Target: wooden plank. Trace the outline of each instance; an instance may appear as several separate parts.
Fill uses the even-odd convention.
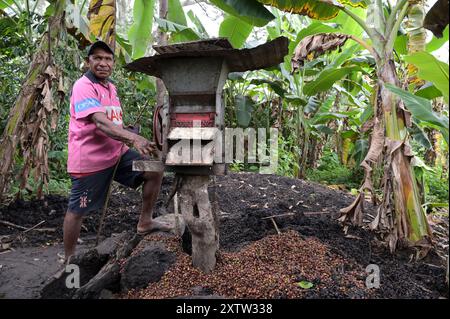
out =
[[[192,166],[172,165],[167,165],[166,169],[167,171],[179,174],[186,176],[190,176],[197,175],[195,176],[204,175],[214,175],[214,173],[211,166]]]
[[[133,161],[133,171],[139,171],[158,172],[162,172],[165,170],[165,166],[163,162],[161,161],[153,161],[149,160],[147,161]]]
[[[234,49],[227,38],[215,38],[217,39],[212,39],[193,41],[188,42],[178,43],[167,45],[156,45],[152,46],[154,50],[160,54],[164,54],[182,52],[189,50],[190,51],[205,51],[227,49]]]
[[[215,125],[221,130],[225,129],[224,128],[224,114],[225,108],[224,101],[222,96],[223,94],[223,88],[230,72],[228,68],[227,62],[224,60],[222,64],[221,73],[219,79],[218,88],[216,94],[216,110]]]
[[[208,165],[212,165],[214,160],[214,147],[215,143],[213,142],[211,142],[206,145],[202,147],[202,162],[204,163],[208,163]]]
[[[214,143],[213,141],[202,147],[201,145],[195,145],[191,146],[190,150],[187,150],[186,158],[183,157],[182,154],[178,154],[179,149],[172,148],[167,155],[166,160],[166,165],[177,166],[209,166],[213,164],[214,158]],[[193,158],[193,152],[199,152],[195,154],[201,154],[200,160]]]
[[[227,173],[227,164],[214,164],[211,166],[204,166],[206,165],[198,166],[168,165],[166,167],[166,171],[177,173],[184,175],[208,175],[225,176]]]

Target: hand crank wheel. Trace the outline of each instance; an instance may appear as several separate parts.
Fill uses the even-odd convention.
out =
[[[162,125],[163,120],[162,113],[163,105],[160,105],[156,107],[156,108],[153,115],[153,140],[160,151],[162,151],[163,143],[163,123]]]

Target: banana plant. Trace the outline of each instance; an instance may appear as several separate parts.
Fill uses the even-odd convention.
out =
[[[90,0],[87,16],[89,20],[89,31],[90,37],[93,37],[97,39],[100,39],[108,44],[114,50],[116,46],[116,33],[115,29],[116,19],[116,0]]]
[[[365,179],[359,195],[352,205],[345,209],[341,210],[342,215],[340,219],[347,231],[349,224],[362,225],[364,191],[374,192],[371,179],[372,167],[383,153],[384,155],[385,174],[383,180],[384,191],[382,203],[377,216],[370,226],[375,229],[385,238],[392,252],[400,245],[414,246],[419,249],[418,257],[423,257],[431,248],[432,234],[422,207],[414,173],[410,161],[411,156],[408,141],[408,126],[410,122],[409,112],[392,92],[387,88],[386,83],[397,87],[401,87],[394,61],[394,47],[399,30],[410,6],[409,0],[398,0],[389,12],[384,9],[383,0],[350,1],[308,0],[300,0],[295,2],[280,0],[256,0],[262,4],[272,6],[284,11],[309,16],[310,18],[326,20],[335,17],[339,14],[345,14],[353,20],[364,30],[363,37],[352,36],[350,37],[370,53],[376,62],[376,73],[378,81],[377,92],[375,104],[375,121],[371,144],[367,155],[361,164],[365,170]],[[368,9],[365,20],[358,15],[348,5]],[[233,9],[243,11],[244,2],[240,2],[240,8],[235,5]],[[255,1],[248,1],[248,5],[255,5]],[[394,209],[393,214],[389,214],[392,205]]]
[[[170,43],[199,40],[203,37],[193,29],[185,25],[178,24],[172,21],[155,17],[155,20],[158,25],[159,29],[170,34]]]
[[[131,45],[132,49],[132,58],[137,59],[144,56],[150,43],[152,42],[152,33],[153,20],[155,8],[155,0],[135,0],[133,8],[133,23],[128,32],[128,39]]]
[[[405,22],[405,30],[407,33],[408,39],[407,44],[408,50],[408,54],[413,54],[417,52],[421,52],[425,50],[426,46],[426,32],[423,23],[425,15],[425,1],[420,0],[418,1],[410,1],[410,5],[408,7],[407,18]],[[409,84],[414,84],[417,88],[425,83],[422,78],[417,77],[417,68],[412,64],[408,64],[408,80]]]
[[[441,91],[449,88],[447,83],[445,89],[441,84],[439,91],[430,79],[424,76],[428,68],[433,71],[427,73],[437,72],[438,76],[442,71],[436,68],[437,64],[437,60],[432,56],[428,54],[440,48],[446,42],[448,42],[448,26],[442,31],[440,31],[441,39],[434,35],[430,42],[426,44],[426,34],[424,26],[425,14],[425,1],[410,2],[408,10],[407,19],[404,25],[406,34],[397,38],[396,43],[395,50],[401,57],[400,64],[402,60],[407,62],[408,87],[415,95],[432,100],[443,95]],[[438,131],[429,127],[428,122],[413,119],[412,126],[409,130],[412,137],[415,140],[426,149],[426,157],[430,160],[429,163],[433,163],[435,157],[431,154],[436,154],[437,145],[434,136]],[[418,67],[414,61],[417,61],[421,66],[421,74],[418,74]],[[438,19],[434,19],[434,24],[438,24]],[[424,186],[423,182],[419,180],[418,184]],[[397,46],[402,42],[402,47]],[[424,194],[423,189],[420,193]],[[423,63],[427,64],[426,68]]]
[[[64,29],[63,22],[64,11],[66,6],[66,0],[57,0],[54,7],[54,15],[48,19],[48,31],[42,35],[39,46],[34,54],[26,77],[23,83],[23,87],[16,99],[10,111],[6,126],[0,139],[0,200],[9,186],[11,170],[14,164],[16,151],[19,143],[26,146],[22,150],[25,164],[21,174],[23,188],[33,168],[35,172],[35,176],[41,181],[38,190],[38,197],[42,197],[42,191],[48,181],[48,163],[47,159],[48,143],[48,136],[46,127],[47,117],[53,119],[51,128],[56,129],[55,115],[57,115],[57,108],[53,102],[51,91],[52,84],[58,77],[58,68],[54,64],[52,56],[48,51],[51,44],[56,45]],[[31,124],[31,116],[35,117]],[[40,112],[32,112],[33,109]],[[31,146],[28,140],[32,140]],[[30,125],[22,125],[25,123]]]
[[[252,115],[255,105],[250,95],[249,96],[250,83],[248,80],[249,73],[234,72],[229,74],[225,88],[226,100],[226,104],[228,111],[228,119],[230,127],[231,127],[235,124],[239,127],[246,128],[250,125]],[[233,119],[237,122],[233,123]]]
[[[331,52],[326,57],[312,60],[303,60],[300,74],[290,74],[289,70],[298,67],[298,59],[287,59],[282,66],[282,77],[287,81],[290,92],[284,100],[297,110],[295,119],[300,149],[297,153],[298,166],[295,176],[303,177],[307,168],[314,164],[320,151],[310,146],[326,144],[319,141],[335,135],[339,144],[345,142],[347,147],[338,144],[337,149],[342,160],[354,155],[349,151],[355,150],[348,137],[342,138],[338,135],[346,133],[342,125],[346,122],[352,122],[355,115],[350,115],[355,110],[350,110],[345,114],[338,109],[334,112],[330,112],[331,101],[342,93],[341,101],[358,108],[357,113],[363,113],[368,107],[359,102],[360,97],[367,101],[368,94],[355,98],[360,92],[367,92],[367,88],[362,88],[358,81],[362,83],[361,76],[362,66],[367,67],[367,56],[357,55],[360,50],[357,45],[345,44],[346,37],[342,36],[340,42],[335,42],[335,47],[341,47],[342,52],[338,54]],[[336,29],[345,34],[355,33],[360,34],[363,30],[346,17],[337,17],[333,19],[334,26],[318,22],[301,21],[295,22],[295,16],[286,18],[290,23],[290,28],[282,27],[283,21],[277,16],[277,11],[272,11],[277,17],[268,27],[270,39],[285,34],[287,28],[291,41],[289,48],[292,54],[307,47],[311,48],[311,43],[326,43],[330,49],[333,45],[332,38],[316,34],[325,31],[336,31]],[[331,122],[335,122],[340,126],[333,130],[329,127]],[[364,146],[366,141],[364,133],[358,146]],[[341,86],[333,85],[337,82],[343,80]],[[360,147],[359,154],[364,153],[365,149]],[[345,86],[351,87],[350,91],[345,90]],[[327,94],[331,96],[327,99],[322,98]],[[290,34],[289,29],[293,29],[293,34]],[[305,134],[310,140],[304,139]]]
[[[234,48],[241,48],[245,43],[247,39],[253,30],[253,26],[238,18],[231,15],[227,15],[221,24],[219,30],[219,36],[228,38],[228,39]]]
[[[205,27],[200,20],[191,9],[187,14],[191,23],[193,24],[193,28],[196,33],[200,35],[201,38],[206,38],[204,39],[210,38],[210,36]]]
[[[158,1],[152,0],[135,0],[133,10],[133,23],[128,32],[128,40],[132,48],[132,58],[137,59],[143,56],[147,53],[148,49],[154,41],[152,34],[154,20],[158,25],[159,31],[170,33],[170,43],[195,40],[201,38],[197,32],[188,25],[184,10],[179,0],[167,0],[167,15],[155,17],[154,15]],[[197,26],[199,21],[195,21]]]
[[[209,36],[204,26],[195,14],[191,10],[186,15],[179,0],[168,0],[168,13],[166,18],[160,17],[155,19],[160,30],[169,34],[169,43],[173,43],[191,41],[208,38]],[[188,18],[191,23],[190,25],[188,22]]]
[[[268,10],[257,1],[255,0],[248,0],[244,1],[240,0],[210,0],[210,2],[227,13],[240,19],[248,24],[260,27],[262,27],[275,18],[275,16]]]

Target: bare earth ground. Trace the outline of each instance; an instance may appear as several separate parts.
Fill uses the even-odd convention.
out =
[[[345,236],[336,220],[339,210],[352,202],[353,196],[315,183],[270,175],[259,175],[244,173],[218,177],[209,192],[216,194],[220,210],[220,236],[221,250],[215,273],[206,276],[191,267],[189,255],[183,252],[178,242],[174,239],[153,238],[153,240],[172,240],[170,244],[177,257],[177,261],[158,283],[151,284],[145,289],[119,296],[123,298],[167,298],[197,294],[215,295],[232,298],[448,298],[448,289],[445,283],[445,269],[442,259],[434,252],[424,261],[409,263],[410,253],[393,256],[375,239],[373,234],[363,229],[352,229],[349,236]],[[50,196],[43,201],[17,201],[0,209],[0,220],[29,228],[43,221],[37,228],[50,228],[45,231],[25,230],[0,224],[0,238],[3,244],[3,252],[0,248],[0,298],[38,298],[43,282],[61,266],[57,262],[57,253],[62,251],[62,223],[68,200],[64,197]],[[115,186],[111,199],[104,229],[104,236],[135,229],[139,214],[141,201],[139,192]],[[82,230],[83,248],[93,244],[100,214],[94,214],[86,219]],[[448,217],[437,221],[433,226],[439,233],[439,255],[448,254]],[[370,264],[377,264],[381,273],[381,284],[379,289],[367,289],[365,285],[366,274],[365,269]],[[168,195],[172,179],[169,175],[164,180],[160,198],[157,204],[156,214],[160,214],[163,201]],[[263,218],[274,215],[285,215],[274,219],[282,234],[278,235],[272,220]],[[368,212],[374,216],[373,209]]]

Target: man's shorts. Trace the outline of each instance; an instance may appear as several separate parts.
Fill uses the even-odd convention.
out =
[[[84,214],[101,209],[104,206],[109,186],[116,165],[90,175],[78,178],[71,176],[72,184],[68,207],[69,212]],[[142,159],[141,155],[135,151],[130,149],[125,153],[122,156],[118,165],[114,179],[121,184],[136,189],[144,182],[143,172],[137,172],[132,170],[133,161]]]

